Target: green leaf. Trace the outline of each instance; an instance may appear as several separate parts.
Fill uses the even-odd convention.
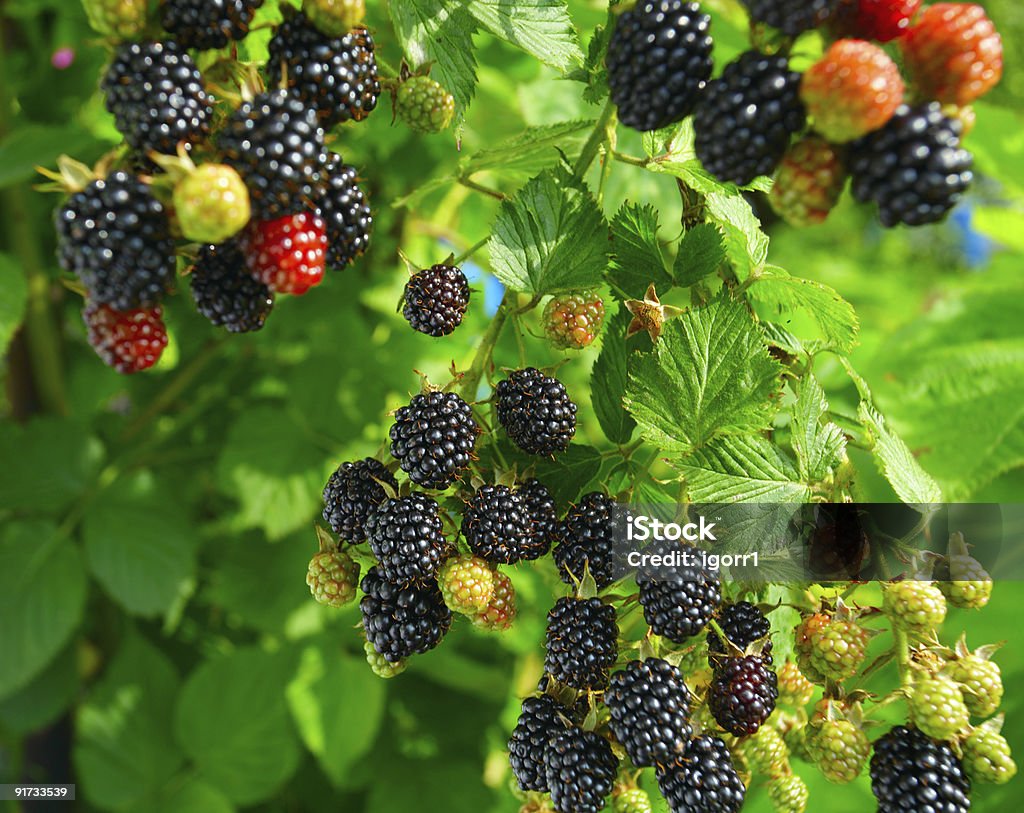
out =
[[[73,642],[54,658],[46,669],[17,692],[10,695],[0,703],[0,728],[16,735],[24,735],[43,728],[61,715],[76,698],[80,684],[79,678],[78,647]]]
[[[767,260],[769,239],[761,229],[761,223],[755,215],[749,202],[740,194],[715,191],[707,194],[705,200],[709,220],[718,225],[724,234],[726,255],[732,264],[738,278],[744,280],[752,274],[761,270]]]
[[[86,798],[95,805],[109,810],[125,810],[156,791],[173,776],[184,761],[184,756],[174,741],[172,733],[173,704],[179,687],[178,676],[169,660],[135,632],[130,632],[119,649],[115,658],[78,713],[76,724],[75,763]]]
[[[601,453],[592,447],[573,443],[566,452],[558,455],[555,459],[542,460],[537,463],[536,475],[549,489],[556,502],[564,504],[576,499],[585,487],[589,485],[600,472],[602,461]]]
[[[469,0],[468,9],[481,25],[496,36],[505,40],[529,53],[544,63],[564,72],[583,63],[583,56],[578,35],[570,19],[566,0]]]
[[[502,203],[488,247],[495,275],[512,290],[540,295],[596,286],[601,282],[608,263],[608,239],[606,223],[590,192],[561,169],[546,171],[529,182],[514,199]]]
[[[595,125],[595,120],[585,119],[532,127],[493,146],[479,151],[460,162],[460,173],[465,176],[478,172],[493,170],[537,173],[557,160],[559,150],[570,156],[577,155]]]
[[[0,142],[0,189],[38,177],[36,173],[36,166],[53,166],[61,154],[73,155],[83,151],[95,142],[95,138],[78,124],[59,126],[52,124],[28,124],[16,128]]]
[[[254,649],[241,649],[201,664],[189,677],[181,693],[175,716],[176,736],[188,755],[196,764],[203,778],[238,805],[251,805],[269,798],[286,783],[298,766],[300,754],[285,700],[285,688],[294,672],[293,653],[287,651],[271,654]]]
[[[155,795],[144,800],[133,809],[132,813],[234,813],[235,808],[227,797],[215,788],[199,779],[191,777],[182,782],[174,780]]]
[[[626,331],[632,317],[624,306],[620,306],[605,328],[602,340],[602,349],[592,369],[591,382],[591,394],[594,411],[608,440],[617,444],[626,444],[630,439],[637,424],[626,411],[623,402],[627,380],[627,360],[629,353],[626,336]]]
[[[790,276],[787,272],[779,268],[770,266],[763,269],[748,290],[748,295],[757,303],[765,307],[759,311],[767,320],[779,321],[777,316],[799,310],[805,312],[816,324],[825,338],[825,347],[843,353],[849,353],[856,346],[859,324],[853,306],[831,288],[819,282]]]
[[[15,260],[8,254],[0,253],[0,289],[5,293],[0,299],[0,357],[4,354],[13,336],[23,319],[27,297],[27,286],[25,278]]]
[[[806,502],[810,496],[810,489],[800,481],[800,475],[793,463],[776,447],[760,435],[720,438],[682,460],[680,467],[686,481],[689,498],[696,503],[764,502],[775,503]]]
[[[680,244],[674,265],[673,274],[677,286],[688,287],[717,271],[726,258],[723,234],[714,224],[704,223],[695,226],[687,231]]]
[[[78,547],[59,535],[54,525],[44,522],[8,522],[0,532],[0,639],[3,643],[3,656],[0,660],[0,699],[26,686],[65,645],[82,618],[87,589],[86,577]]]
[[[796,454],[801,478],[809,484],[823,480],[841,459],[845,449],[845,437],[840,427],[830,421],[823,420],[828,412],[828,403],[823,389],[813,375],[809,375],[800,382],[797,400],[793,407],[791,426],[792,435],[791,442]]]
[[[672,279],[668,272],[658,239],[659,226],[657,212],[653,206],[627,203],[618,210],[611,227],[613,256],[608,271],[609,282],[618,296],[627,298],[642,299],[649,285],[653,283],[660,292],[672,286]]]
[[[766,427],[777,408],[780,365],[770,357],[761,331],[742,304],[724,297],[669,321],[653,352],[636,356],[630,368],[625,405],[637,422],[644,437],[661,449],[686,453],[719,436],[747,434]]]
[[[383,717],[387,685],[368,669],[364,659],[341,655],[335,646],[325,647],[309,647],[302,652],[297,676],[287,688],[288,705],[305,746],[316,758],[322,770],[336,787],[344,786],[353,766],[372,749]]]

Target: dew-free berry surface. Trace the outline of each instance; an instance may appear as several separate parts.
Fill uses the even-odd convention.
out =
[[[161,0],[161,21],[163,26],[183,47],[201,50],[224,48],[229,42],[241,40],[248,34],[252,20],[256,12],[263,4],[265,0]]]
[[[526,507],[531,536],[530,554],[536,554],[535,559],[543,556],[548,552],[558,525],[557,506],[547,487],[536,478],[529,478],[520,485],[517,490]]]
[[[597,813],[605,807],[605,802],[612,789],[618,764],[608,740],[595,733],[574,727],[556,734],[548,744],[545,754],[546,776],[553,806],[558,813]]]
[[[779,29],[788,36],[797,36],[805,31],[823,26],[840,8],[844,0],[743,0],[752,20]]]
[[[312,594],[316,601],[327,606],[339,608],[355,600],[359,581],[360,565],[345,552],[336,550],[321,552],[315,555],[309,563],[306,580]]]
[[[653,632],[681,645],[703,630],[721,602],[721,585],[718,571],[706,568],[701,565],[703,552],[697,548],[689,548],[695,560],[691,563],[684,562],[675,567],[660,568],[649,573],[643,569],[637,572],[636,580],[639,587],[639,599],[646,622]],[[669,552],[667,548],[656,552]]]
[[[583,599],[566,597],[559,599],[548,614],[544,670],[557,680],[577,689],[602,689],[608,684],[610,668],[614,665],[618,650],[618,632],[615,609],[597,598]]]
[[[406,284],[403,295],[403,315],[415,331],[434,337],[448,336],[462,323],[470,298],[469,283],[461,269],[444,264],[438,264],[413,274]]]
[[[521,449],[529,454],[548,456],[567,449],[576,431],[577,406],[570,398],[563,384],[555,378],[545,375],[535,368],[530,367],[514,371],[496,386],[498,420],[512,441]]]
[[[662,659],[650,658],[643,661],[631,661],[625,669],[612,674],[604,699],[610,713],[610,728],[615,737],[623,746],[635,766],[667,765],[682,757],[693,732],[689,722],[690,695],[679,668]]]
[[[191,291],[197,310],[215,326],[223,327],[231,333],[254,332],[262,328],[274,305],[274,297],[268,286],[249,273],[244,255],[236,240],[217,246],[204,246],[189,277]]]
[[[619,15],[609,45],[606,59],[611,97],[618,108],[619,121],[639,131],[655,130],[681,120],[693,111],[711,75],[713,42],[710,32],[711,20],[698,3],[679,0],[641,0],[636,7]]]
[[[241,240],[248,267],[253,276],[277,293],[301,295],[322,282],[326,267],[327,241],[325,223],[314,211],[305,211],[275,218],[271,220],[251,223]]]
[[[553,553],[561,580],[567,584],[573,584],[581,581],[587,571],[593,577],[600,590],[613,582],[613,521],[615,501],[602,492],[591,492],[583,496],[568,511],[557,531],[558,540]]]
[[[918,813],[931,810],[937,813],[966,813],[970,808],[970,783],[959,760],[948,745],[931,740],[917,729],[898,725],[875,742],[870,767],[872,790],[878,802],[878,813]]]
[[[497,569],[493,575],[493,588],[491,596],[486,608],[481,612],[470,618],[474,626],[487,632],[501,632],[510,628],[517,614],[516,594],[514,586],[508,576]]]
[[[852,0],[848,0],[840,9],[836,19],[836,27],[840,35],[865,40],[872,40],[884,43],[889,42],[902,36],[909,30],[913,19],[922,6],[922,0]]]
[[[360,584],[365,596],[359,601],[363,627],[369,641],[377,652],[392,664],[416,654],[427,652],[439,644],[451,627],[451,614],[436,583],[432,581],[411,584],[404,587],[395,586],[384,578],[375,566],[367,572]]]
[[[808,730],[807,745],[809,753],[818,768],[829,781],[838,784],[845,784],[853,781],[863,772],[871,752],[871,745],[863,731],[848,720],[825,720],[815,727]]]
[[[402,83],[398,90],[395,103],[398,116],[405,124],[415,131],[428,134],[442,132],[451,125],[455,114],[455,99],[441,84],[426,76],[415,76]]]
[[[397,493],[398,483],[389,470],[380,462],[372,457],[358,461],[342,463],[330,477],[323,491],[323,517],[338,536],[342,544],[348,543],[357,544],[366,540],[365,523],[371,512],[388,498],[385,485]]]
[[[409,496],[386,500],[370,512],[365,522],[365,533],[371,549],[378,562],[378,571],[383,578],[397,585],[434,579],[440,567],[454,551],[451,544],[445,539],[438,504],[432,499],[420,493],[414,493]]]
[[[324,222],[328,240],[327,263],[329,268],[337,270],[345,268],[366,252],[369,247],[373,224],[372,211],[363,190],[359,185],[356,168],[343,163],[340,155],[330,153],[322,171],[326,179],[324,192],[318,200],[318,212]]]
[[[163,321],[161,308],[135,309],[121,312],[101,304],[87,303],[83,311],[83,318],[87,327],[87,339],[102,361],[108,366],[123,374],[140,372],[154,365],[159,359],[168,342],[168,337]]]
[[[182,236],[188,240],[203,244],[219,245],[236,235],[250,222],[251,208],[248,191],[238,173],[231,167],[219,164],[203,164],[176,184],[173,194],[173,207]]]
[[[746,789],[734,766],[732,757],[726,744],[717,737],[704,735],[691,740],[682,759],[657,771],[658,786],[672,813],[737,813],[743,806]]]
[[[409,405],[396,410],[395,421],[390,430],[391,453],[413,482],[426,488],[443,489],[452,484],[469,465],[479,430],[470,405],[456,394],[435,391],[414,396]]]
[[[549,788],[547,783],[545,755],[548,744],[555,735],[567,727],[571,712],[551,696],[541,695],[536,697],[528,697],[523,700],[519,717],[508,743],[509,759],[513,774],[521,790],[547,792]]]
[[[461,529],[467,543],[472,551],[489,562],[500,564],[512,564],[525,560],[537,559],[547,551],[546,539],[535,534],[526,502],[518,492],[504,485],[484,485],[479,488],[468,502],[464,512]]]
[[[717,621],[727,639],[737,650],[744,651],[750,645],[758,641],[765,641],[758,656],[769,666],[772,662],[772,643],[769,637],[770,630],[770,621],[756,605],[744,601],[725,605],[720,611]],[[709,629],[707,636],[709,665],[715,667],[723,663],[727,656],[734,653],[713,629]]]
[[[845,186],[847,175],[839,150],[818,136],[812,135],[795,142],[784,156],[776,174],[769,200],[773,209],[790,224],[798,227],[816,225],[825,221],[838,202]]]
[[[714,678],[709,689],[709,705],[715,720],[727,731],[737,736],[743,736],[755,733],[774,711],[778,694],[776,674],[756,656],[730,658],[715,670]]]

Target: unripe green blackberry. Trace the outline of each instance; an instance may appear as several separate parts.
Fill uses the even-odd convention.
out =
[[[494,571],[493,576],[493,589],[491,597],[486,608],[480,613],[471,617],[472,624],[479,629],[490,632],[500,632],[510,628],[517,614],[517,608],[515,600],[515,589],[509,577],[499,571]]]
[[[622,791],[613,796],[613,809],[614,813],[652,813],[653,808],[649,795],[643,790],[639,788],[630,788]]]
[[[104,36],[130,40],[140,34],[145,27],[148,7],[148,0],[83,0],[83,5],[90,24],[94,30]]]
[[[241,231],[250,222],[251,210],[248,190],[235,168],[221,164],[204,164],[181,180],[175,187],[173,197],[175,213],[183,236],[188,240],[199,243],[215,245],[224,242]]]
[[[397,91],[395,106],[398,117],[408,126],[415,131],[428,134],[442,132],[451,126],[455,113],[455,99],[442,85],[426,76],[413,76],[401,84]]]
[[[775,813],[802,813],[806,810],[809,797],[809,791],[804,781],[798,775],[793,774],[772,779],[767,785],[766,789]]]
[[[940,675],[917,680],[909,699],[909,707],[916,726],[928,736],[938,740],[950,740],[969,725],[969,713],[959,686],[949,678]]]
[[[819,631],[829,624],[831,620],[829,616],[823,613],[816,613],[805,618],[797,628],[795,634],[795,646],[799,671],[810,680],[822,684],[826,678],[814,666],[812,662],[812,639]]]
[[[923,634],[933,631],[943,623],[946,613],[946,601],[940,590],[933,583],[914,580],[907,580],[890,584],[884,588],[883,599],[883,610],[897,627],[912,633]]]
[[[388,679],[395,677],[405,671],[407,667],[407,661],[403,660],[393,663],[389,662],[385,657],[377,652],[372,643],[371,644],[368,640],[364,642],[364,650],[367,662],[374,674],[381,678]]]
[[[954,556],[949,558],[948,562],[936,569],[937,585],[952,607],[964,609],[980,609],[990,601],[993,585],[992,578],[977,560],[969,556]]]
[[[848,720],[824,720],[819,724],[811,726],[807,741],[809,755],[826,779],[837,784],[846,784],[857,778],[863,771],[871,752],[870,743],[863,731]]]
[[[363,22],[366,14],[365,0],[303,0],[302,8],[312,24],[321,32],[332,37],[341,37]]]
[[[453,611],[472,616],[482,613],[487,609],[494,592],[494,572],[486,561],[476,556],[459,556],[449,560],[441,569],[438,576],[438,581],[447,606]]]
[[[984,718],[995,713],[1001,703],[1004,691],[1000,669],[996,663],[974,655],[970,655],[949,663],[942,672],[961,686],[965,706],[975,717]]]
[[[849,678],[856,674],[864,660],[869,639],[869,633],[854,622],[834,619],[812,632],[810,640],[809,661],[814,670],[830,680],[839,681]]]
[[[359,581],[360,565],[345,552],[339,551],[324,551],[314,555],[309,564],[306,580],[312,594],[317,602],[332,607],[339,608],[348,604],[355,600]]]
[[[743,754],[751,767],[760,773],[769,776],[777,776],[784,772],[788,763],[789,755],[789,749],[778,730],[771,726],[762,726],[756,734],[743,743]]]
[[[813,697],[814,686],[802,673],[796,663],[788,661],[781,666],[778,672],[779,694],[779,703],[785,705],[797,708],[801,708],[807,705]]]
[[[970,778],[977,782],[993,784],[1005,784],[1017,774],[1017,767],[1013,759],[1009,744],[1002,735],[984,726],[975,730],[962,744],[962,762],[964,769]]]
[[[805,718],[797,725],[785,728],[782,735],[783,739],[790,751],[791,756],[808,763],[814,762],[811,746],[811,733]]]
[[[547,304],[543,313],[542,323],[546,336],[553,345],[560,349],[582,349],[592,344],[600,334],[605,318],[605,306],[603,300],[597,292],[577,292],[553,297]]]

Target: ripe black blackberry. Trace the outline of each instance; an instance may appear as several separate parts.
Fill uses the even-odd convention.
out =
[[[217,246],[207,246],[202,249],[192,272],[189,276],[192,295],[198,311],[215,326],[222,326],[231,333],[240,333],[256,331],[262,328],[274,305],[274,296],[268,287],[253,277],[247,270],[245,258],[236,240]]]
[[[567,727],[570,711],[548,694],[523,699],[520,715],[508,743],[510,766],[520,789],[527,791],[548,792],[548,787],[544,759],[547,745],[554,736]]]
[[[557,680],[576,689],[602,689],[608,684],[609,669],[614,665],[618,650],[618,630],[614,608],[597,598],[583,599],[565,597],[558,600],[547,616],[545,671]]]
[[[249,190],[255,220],[264,221],[313,209],[323,196],[324,186],[323,170],[326,160],[323,129],[318,124],[315,112],[285,89],[261,94],[251,101],[243,104],[228,119],[220,133],[218,142],[227,163],[238,171]]]
[[[682,562],[677,566],[638,571],[636,578],[639,589],[639,599],[647,623],[653,632],[681,645],[703,630],[721,602],[721,589],[718,571],[704,567],[702,563],[705,552],[698,548],[690,547],[685,549],[693,561]],[[651,549],[651,553],[669,554],[673,549],[668,544]]]
[[[958,120],[945,116],[939,103],[933,102],[912,107],[902,104],[884,127],[852,143],[848,153],[847,163],[852,177],[852,192],[859,202],[877,202],[881,223],[889,228],[900,223],[916,226],[939,221],[956,205],[973,180],[973,156],[959,145],[963,126]]]
[[[355,168],[344,164],[339,154],[329,153],[324,169],[326,179],[325,190],[318,202],[319,213],[325,224],[328,239],[327,266],[337,270],[345,268],[365,253],[369,245],[373,222],[372,212],[365,195],[357,182],[357,172]]]
[[[463,516],[461,529],[471,550],[483,559],[496,564],[513,564],[521,561],[537,559],[548,550],[544,538],[535,536],[528,507],[520,493],[502,485],[485,485],[480,487],[469,501]]]
[[[743,736],[755,733],[774,711],[778,695],[777,676],[758,656],[727,658],[715,671],[709,690],[709,707],[716,721],[727,731],[737,736]]]
[[[440,567],[453,554],[453,548],[443,535],[443,526],[437,502],[419,492],[405,497],[387,500],[369,512],[364,524],[365,533],[371,549],[379,564],[377,569],[382,577],[397,585],[434,579]]]
[[[696,153],[705,169],[721,180],[745,186],[759,176],[772,174],[783,158],[793,135],[803,129],[806,123],[806,112],[799,95],[801,74],[791,70],[786,56],[768,56],[752,49],[726,66],[721,77],[710,83],[694,118]]]
[[[332,38],[323,34],[312,25],[304,13],[290,15],[278,28],[270,42],[267,68],[272,83],[286,75],[288,87],[307,105],[315,109],[322,124],[328,128],[345,121],[364,119],[375,109],[380,91],[373,39],[365,28],[359,27],[340,38]]]
[[[724,606],[720,611],[717,621],[728,640],[739,650],[744,650],[753,642],[765,640],[758,657],[769,667],[772,663],[772,643],[769,637],[770,630],[770,622],[757,606],[745,601]],[[714,630],[708,629],[707,636],[709,665],[715,669],[726,660],[731,651]]]
[[[469,464],[479,429],[473,417],[471,406],[456,394],[435,391],[414,396],[410,404],[396,411],[394,423],[390,431],[391,453],[413,482],[425,488],[446,489]]]
[[[85,189],[72,195],[56,216],[59,262],[65,270],[76,273],[88,291],[90,301],[96,304],[106,304],[119,311],[153,307],[160,303],[174,279],[176,264],[168,214],[161,203],[138,177],[119,170],[106,179],[93,182]]]
[[[680,0],[642,0],[634,8],[620,15],[610,41],[606,58],[611,98],[618,108],[619,121],[639,131],[655,130],[681,120],[693,111],[712,73],[712,57],[713,41],[710,35],[711,18],[702,11],[699,3]]]
[[[535,478],[529,478],[517,488],[518,493],[525,503],[532,536],[531,553],[536,553],[535,558],[539,558],[548,552],[558,525],[557,510],[555,502],[546,486]]]
[[[188,147],[209,135],[213,111],[210,97],[205,91],[202,76],[189,54],[175,41],[127,42],[118,48],[101,82],[101,86],[106,98],[106,108],[115,117],[115,125],[130,146],[144,156],[151,151],[175,155],[179,143],[184,142]]]
[[[700,736],[689,742],[684,759],[656,771],[659,788],[673,813],[737,813],[742,808],[746,789],[734,766],[728,747],[721,739],[711,736]]]
[[[618,767],[618,762],[607,739],[595,733],[575,727],[557,733],[551,740],[545,751],[546,777],[553,806],[558,813],[597,813],[605,808],[605,801],[611,792]]]
[[[583,496],[568,512],[557,532],[558,541],[553,553],[562,582],[573,584],[583,578],[585,570],[589,570],[599,589],[609,586],[613,581],[613,513],[615,509],[615,501],[602,492],[592,492]]]
[[[362,579],[361,587],[365,595],[360,602],[363,627],[368,640],[378,654],[382,656],[390,663],[397,663],[412,655],[426,652],[437,646],[451,627],[451,614],[436,583],[432,581],[411,584],[404,587],[397,586],[384,579],[378,568],[370,569]]]
[[[498,419],[512,441],[526,453],[538,455],[550,455],[567,449],[575,433],[577,406],[570,399],[563,384],[556,379],[545,375],[534,367],[514,371],[496,386]]]
[[[430,336],[439,337],[451,334],[462,323],[470,298],[469,284],[461,269],[443,264],[437,264],[428,269],[422,270],[411,276],[405,287],[402,300],[404,317],[415,330]]]
[[[264,0],[161,0],[161,19],[163,27],[184,47],[204,50],[224,48],[229,42],[243,39],[248,33],[251,22],[256,12],[263,4]]]
[[[381,463],[372,457],[359,461],[342,463],[329,479],[323,491],[323,517],[343,543],[357,544],[366,540],[365,523],[371,512],[389,498],[382,483],[387,484],[397,493],[398,484],[391,472]]]
[[[610,728],[615,737],[623,746],[631,761],[638,767],[652,766],[656,764],[666,766],[681,758],[692,735],[692,729],[689,723],[690,695],[680,670],[667,661],[655,657],[642,661],[631,661],[624,670],[612,674],[604,699],[610,713]]]
[[[749,12],[751,19],[778,29],[788,36],[793,37],[797,36],[805,31],[823,26],[837,13],[847,0],[742,0]]]
[[[898,726],[876,741],[870,764],[872,790],[878,802],[878,813],[906,813],[924,811],[947,813],[966,813],[970,808],[971,783],[959,760],[947,744],[934,742],[917,729]]]

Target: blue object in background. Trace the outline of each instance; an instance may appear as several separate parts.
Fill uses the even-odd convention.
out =
[[[995,248],[995,242],[987,236],[975,230],[973,225],[974,207],[971,202],[965,202],[954,210],[949,222],[953,230],[959,238],[958,243],[968,266],[975,269],[988,266]]]

